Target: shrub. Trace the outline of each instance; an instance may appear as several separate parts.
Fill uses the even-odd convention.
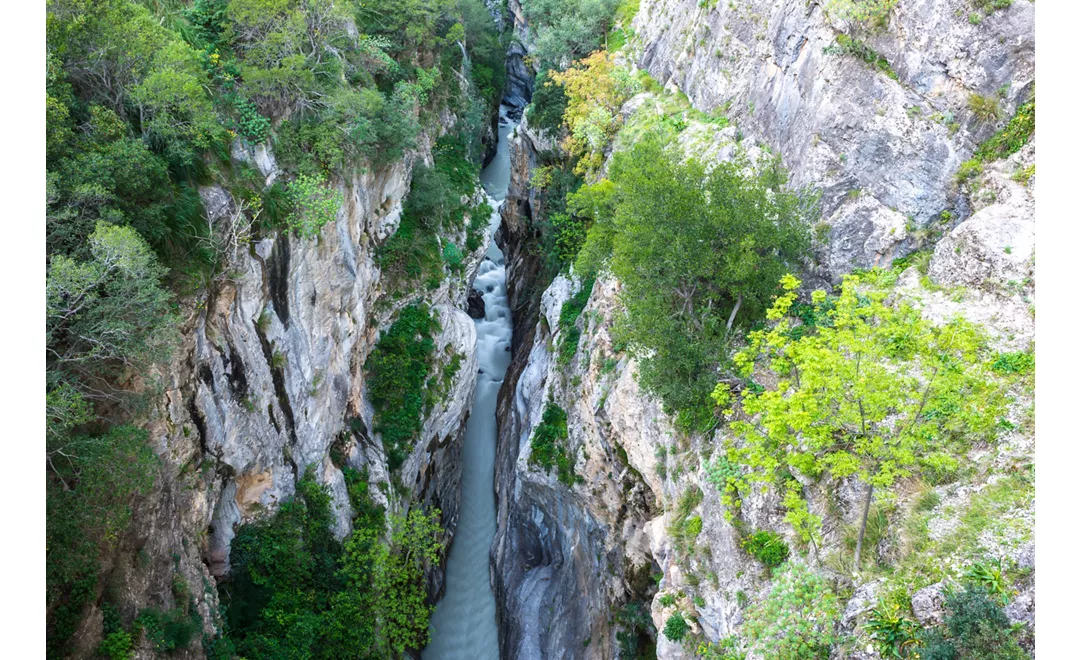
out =
[[[878,29],[887,27],[890,13],[899,0],[827,0],[826,5],[827,11],[846,21],[851,21],[867,29]]]
[[[595,281],[590,279],[582,283],[577,292],[565,301],[560,309],[558,327],[562,334],[557,361],[562,366],[569,365],[576,353],[580,339],[581,331],[576,325],[577,321],[589,300]]]
[[[867,632],[876,643],[879,652],[883,658],[908,658],[912,647],[917,644],[916,635],[919,626],[903,615],[900,603],[890,603],[883,600],[874,607],[869,614],[864,627]]]
[[[838,34],[835,46],[827,47],[824,52],[831,54],[850,54],[882,72],[893,80],[899,80],[897,75],[885,57],[863,42],[844,34]]]
[[[562,127],[564,114],[568,101],[566,93],[562,85],[557,84],[550,79],[550,71],[546,69],[538,74],[535,80],[532,100],[526,111],[528,118],[529,125],[540,130],[557,131]]]
[[[1035,366],[1035,357],[1032,353],[1024,352],[1009,352],[998,354],[991,367],[996,372],[1002,374],[1027,374],[1034,370]]]
[[[667,619],[663,632],[668,639],[673,642],[679,642],[683,640],[689,631],[689,626],[682,613],[677,611]]]
[[[312,238],[318,235],[323,226],[334,220],[343,200],[342,193],[327,186],[326,178],[301,175],[287,186],[287,190],[292,206],[292,211],[286,220],[289,228],[294,230],[300,238]]]
[[[751,649],[764,657],[775,657],[796,660],[817,660],[828,656],[829,648],[837,639],[834,629],[839,617],[839,602],[824,579],[804,564],[795,563],[789,565],[777,578],[765,599],[748,609],[743,629]]]
[[[432,336],[439,326],[425,304],[414,304],[402,310],[397,319],[381,337],[364,364],[369,398],[374,408],[374,430],[381,434],[390,470],[395,470],[403,463],[412,447],[412,443],[422,428],[425,391],[424,387],[432,367],[435,347]]]
[[[924,660],[973,660],[987,658],[998,660],[1021,660],[1028,657],[1017,642],[1016,637],[1000,605],[979,587],[970,587],[947,596],[945,627],[926,629],[919,634],[918,656]]]
[[[461,270],[463,266],[463,256],[461,251],[454,243],[448,242],[444,245],[443,252],[443,258],[448,267],[457,272]]]
[[[567,425],[567,415],[564,409],[549,401],[545,407],[540,424],[538,424],[532,435],[529,463],[543,468],[549,474],[552,468],[556,468],[558,480],[568,486],[584,482],[583,477],[574,473],[574,460],[567,451],[566,444],[569,437]]]
[[[676,599],[674,594],[666,593],[660,596],[659,601],[660,605],[664,607],[668,607],[674,605]]]
[[[975,156],[979,160],[987,162],[994,160],[1005,158],[1020,150],[1028,141],[1035,130],[1035,98],[1021,105],[1005,127],[1000,130],[976,149]]]
[[[768,567],[776,567],[786,561],[789,555],[789,549],[787,545],[779,534],[766,530],[757,530],[743,540],[742,546],[745,551]]]
[[[997,99],[993,97],[984,96],[974,93],[969,96],[968,104],[976,118],[983,122],[990,122],[999,118],[1000,114],[1000,108]]]

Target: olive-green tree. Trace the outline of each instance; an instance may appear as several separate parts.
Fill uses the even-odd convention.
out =
[[[764,391],[744,390],[741,400],[742,416],[730,426],[746,443],[736,452],[747,481],[772,482],[781,474],[795,472],[810,477],[856,478],[866,486],[854,564],[858,571],[867,516],[875,491],[890,488],[897,480],[925,471],[945,472],[955,469],[965,448],[975,441],[991,439],[1005,401],[1001,390],[990,375],[983,337],[977,327],[958,317],[936,326],[908,302],[890,302],[888,289],[874,285],[875,276],[847,276],[839,296],[828,301],[824,290],[812,293],[817,328],[799,328],[791,313],[800,282],[789,274],[781,280],[783,292],[768,311],[769,328],[750,333],[748,347],[734,358],[743,375],[750,378],[756,368],[773,372],[777,387]],[[793,521],[805,520],[806,512],[795,490],[785,499]],[[810,541],[813,532],[805,526],[799,531]],[[720,385],[717,394],[722,399],[727,385]]]
[[[600,255],[610,248],[610,269],[623,285],[621,299],[626,311],[622,326],[632,351],[639,356],[642,386],[661,397],[669,413],[676,414],[685,428],[707,428],[714,420],[709,399],[723,347],[736,321],[759,319],[778,281],[805,253],[809,245],[808,229],[817,211],[814,196],[786,189],[786,175],[775,159],[750,172],[746,162],[718,163],[710,169],[695,159],[685,160],[676,146],[649,139],[614,157],[609,168],[611,189],[592,186],[576,194],[570,207],[592,218],[580,259],[584,271],[596,270]]]

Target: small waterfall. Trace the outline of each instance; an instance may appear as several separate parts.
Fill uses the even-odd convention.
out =
[[[438,604],[430,622],[431,641],[422,653],[424,660],[495,660],[499,657],[494,595],[491,587],[489,554],[496,527],[496,513],[493,482],[497,432],[496,407],[498,392],[511,359],[510,345],[512,330],[511,312],[507,296],[504,255],[492,239],[474,282],[474,288],[482,293],[485,305],[485,317],[475,320],[479,371],[475,386],[473,407],[467,425],[462,456],[462,469],[460,517],[446,565],[445,595]],[[508,120],[505,106],[500,109],[499,139],[496,156],[479,177],[495,209],[489,223],[489,234],[493,234],[500,224],[500,209],[508,189],[510,177],[508,138],[516,125]]]

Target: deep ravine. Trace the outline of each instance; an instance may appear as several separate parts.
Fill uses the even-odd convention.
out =
[[[510,347],[512,324],[506,289],[506,273],[503,253],[492,239],[484,260],[480,265],[473,287],[482,293],[484,301],[484,317],[476,320],[478,372],[474,393],[474,402],[467,426],[462,456],[460,517],[446,564],[446,585],[444,597],[438,604],[430,622],[431,641],[422,654],[428,660],[476,659],[498,658],[498,637],[495,616],[495,600],[490,581],[489,552],[496,527],[493,481],[497,431],[496,399],[511,357]],[[481,174],[481,181],[494,207],[488,232],[493,234],[500,224],[500,209],[508,188],[510,176],[508,137],[516,125],[507,119],[504,107],[500,113],[499,140],[495,157]]]

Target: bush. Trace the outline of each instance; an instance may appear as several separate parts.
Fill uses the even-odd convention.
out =
[[[689,631],[689,626],[682,613],[677,611],[667,619],[663,632],[668,639],[673,642],[679,642],[683,640]]]
[[[1000,108],[996,98],[979,95],[974,93],[969,96],[968,104],[976,118],[983,122],[991,122],[999,118],[1000,114]]]
[[[342,193],[327,186],[325,178],[302,175],[289,184],[287,190],[292,206],[292,211],[286,221],[290,229],[294,230],[300,238],[312,238],[318,235],[322,227],[334,220],[343,201]]]
[[[758,530],[751,534],[742,541],[742,547],[749,554],[768,567],[776,567],[786,561],[789,555],[789,548],[780,535],[774,532],[766,530]]]
[[[917,643],[916,636],[918,626],[904,615],[900,604],[883,600],[876,605],[871,611],[864,626],[865,630],[876,643],[879,652],[883,658],[904,658],[909,657],[912,647]]]
[[[374,430],[381,434],[390,470],[395,470],[404,462],[412,448],[412,443],[422,428],[425,393],[424,387],[433,365],[435,346],[432,335],[439,327],[426,305],[414,304],[402,310],[397,319],[381,337],[365,363],[364,370],[369,398],[374,408]]]
[[[1034,370],[1035,366],[1035,358],[1034,354],[1026,352],[1009,352],[998,354],[991,367],[994,371],[1000,374],[1027,374]]]
[[[571,455],[567,452],[566,443],[569,437],[567,425],[567,415],[564,409],[550,401],[546,405],[540,422],[532,434],[529,463],[543,468],[549,474],[552,468],[556,468],[558,480],[568,486],[583,482],[583,478],[574,472],[574,461]]]
[[[590,297],[595,281],[590,279],[582,283],[577,292],[565,301],[561,307],[558,326],[562,336],[559,346],[557,363],[562,366],[570,364],[576,353],[580,339],[581,331],[576,324]]]
[[[899,0],[827,0],[826,5],[827,11],[833,14],[840,19],[853,22],[864,28],[873,30],[887,27],[890,13]]]
[[[563,118],[568,102],[568,98],[562,85],[557,84],[550,79],[550,71],[546,69],[538,74],[535,80],[532,100],[526,111],[530,127],[542,130],[557,131],[563,127]]]
[[[795,660],[818,660],[828,657],[830,647],[837,639],[834,629],[839,617],[839,602],[824,579],[804,564],[795,563],[789,565],[777,578],[765,600],[752,606],[747,612],[743,629],[751,649],[764,657],[774,657]]]
[[[987,658],[998,660],[1021,660],[1028,657],[1017,642],[1016,637],[1000,605],[984,590],[978,587],[969,587],[961,591],[947,596],[945,627],[928,629],[919,634],[918,656],[924,660],[973,660]]]

